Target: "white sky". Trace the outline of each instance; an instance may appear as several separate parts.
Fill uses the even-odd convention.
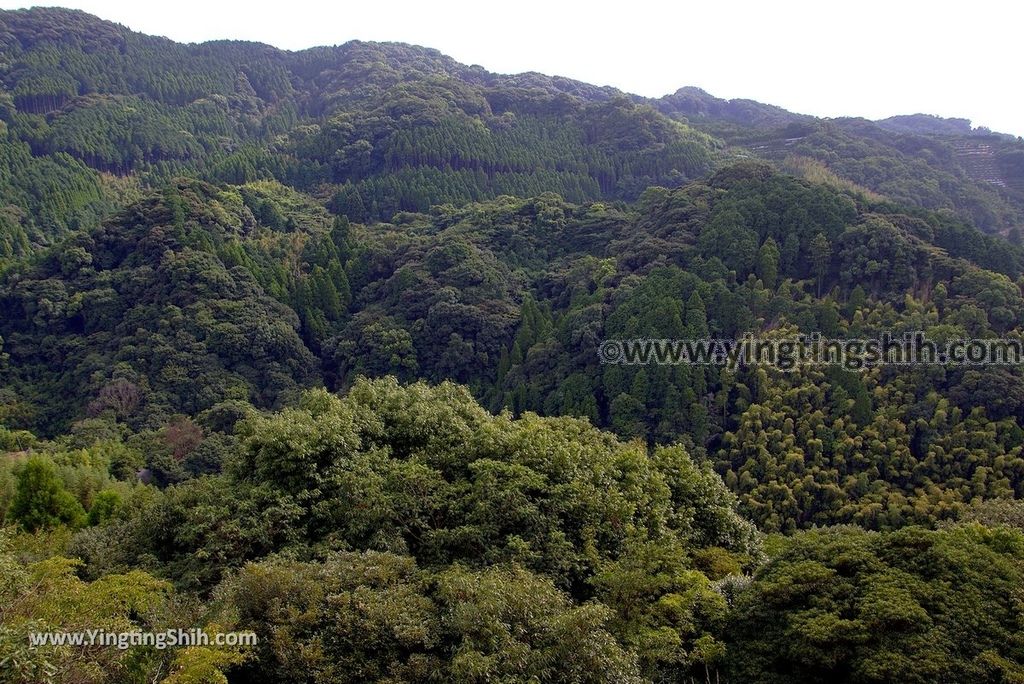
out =
[[[433,47],[467,64],[478,64],[498,73],[533,71],[566,76],[656,98],[685,85],[696,85],[719,97],[752,99],[819,116],[861,116],[872,118],[915,112],[964,117],[996,130],[1024,136],[1024,90],[1020,87],[1024,30],[1024,4],[1011,0],[946,1],[858,0],[843,2],[791,0],[619,1],[568,2],[528,0],[493,3],[450,0],[332,2],[305,0],[278,2],[111,0],[63,0],[63,5],[78,8],[137,30],[186,42],[223,38],[256,40],[291,50],[357,39],[399,41]],[[0,7],[12,9],[26,4],[0,0]]]

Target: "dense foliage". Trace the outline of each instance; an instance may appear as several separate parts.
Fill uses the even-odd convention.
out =
[[[875,529],[956,517],[976,498],[1016,497],[1024,493],[1024,382],[1018,369],[1006,367],[887,367],[864,370],[602,365],[595,350],[602,339],[731,337],[819,332],[829,337],[868,337],[921,329],[938,338],[1019,336],[1024,303],[1018,284],[1024,252],[943,214],[893,212],[887,204],[776,174],[764,166],[746,163],[675,190],[650,188],[636,205],[570,204],[552,194],[402,215],[395,223],[363,226],[336,218],[289,189],[267,182],[218,187],[183,180],[31,260],[14,265],[0,282],[5,393],[0,404],[5,425],[52,437],[80,419],[110,414],[134,430],[160,430],[178,415],[194,416],[231,400],[273,408],[315,383],[344,390],[360,375],[461,382],[491,410],[577,416],[652,445],[680,441],[715,465],[749,516],[768,531],[851,521]]]
[[[560,78],[494,75],[419,47],[358,42],[291,53],[240,41],[180,46],[66,9],[0,13],[0,682],[749,682],[1024,682],[1024,371],[1018,366],[799,367],[601,364],[602,340],[821,336],[858,339],[922,330],[933,340],[1024,337],[1024,149],[1020,141],[949,120],[910,115],[882,121],[816,120],[750,101],[721,101],[693,88],[653,101]],[[197,628],[256,632],[255,647],[31,647],[31,632]]]
[[[34,446],[39,455],[6,462],[0,499],[11,500],[8,524],[51,531],[5,538],[0,554],[5,576],[0,643],[9,675],[28,680],[142,681],[169,670],[173,681],[242,681],[532,681],[682,681],[723,677],[746,681],[887,681],[895,671],[914,681],[1014,681],[1021,673],[1019,588],[1024,570],[1024,534],[1009,527],[988,530],[973,522],[936,532],[915,528],[882,534],[839,528],[802,533],[782,544],[766,565],[760,535],[736,513],[734,498],[708,466],[698,466],[681,446],[647,449],[639,442],[624,443],[578,419],[488,414],[458,385],[402,385],[390,379],[357,382],[343,399],[317,389],[277,414],[234,411],[235,421],[207,416],[184,460],[203,450],[224,470],[161,490],[112,477],[124,463],[140,461],[150,446],[118,435],[113,425]],[[158,629],[186,625],[254,631],[259,644],[241,649],[25,649],[28,632],[100,625],[108,629]],[[71,505],[80,511],[73,519],[43,519]]]
[[[821,120],[746,100],[719,100],[696,88],[685,88],[656,102],[656,108],[751,154],[778,162],[802,176],[887,197],[898,203],[932,209],[948,209],[971,221],[983,230],[1008,234],[1018,240],[1024,206],[1024,150],[1019,139],[982,128],[972,129],[969,121],[920,115],[904,116],[873,122],[862,119],[842,118]]]
[[[1020,533],[969,526],[936,532],[910,528],[888,535],[875,535],[856,529],[837,529],[800,534],[765,569],[737,601],[729,634],[739,680],[768,682],[817,681],[856,682],[1019,681],[1024,674],[1022,664]]]
[[[232,184],[271,178],[322,198],[353,221],[388,220],[399,211],[425,211],[436,204],[478,201],[506,194],[526,197],[554,191],[568,200],[634,199],[649,185],[677,185],[734,156],[751,154],[786,162],[803,173],[863,188],[898,202],[931,209],[949,208],[986,230],[1007,232],[1024,218],[1024,146],[1013,138],[970,129],[963,121],[907,117],[875,123],[858,120],[820,121],[749,101],[720,101],[692,87],[654,101],[569,80],[538,75],[501,76],[457,63],[435,51],[401,44],[352,43],[291,53],[259,44],[225,41],[190,46],[140,34],[79,12],[50,7],[0,13],[0,184],[8,217],[0,223],[0,260],[82,225],[94,225],[139,184],[149,184],[184,174]]]

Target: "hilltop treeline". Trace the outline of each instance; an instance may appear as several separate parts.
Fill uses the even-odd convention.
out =
[[[1024,220],[1024,147],[1012,138],[913,118],[875,123],[857,120],[821,121],[752,102],[718,100],[693,88],[653,101],[565,79],[538,75],[502,76],[459,64],[434,50],[399,44],[355,42],[291,53],[260,44],[227,40],[191,46],[137,33],[77,11],[39,8],[0,13],[0,170],[7,217],[0,225],[0,260],[98,220],[137,197],[135,190],[183,175],[236,184],[272,179],[317,196],[354,222],[389,220],[399,211],[422,212],[444,203],[459,205],[507,194],[525,197],[552,191],[570,201],[635,200],[648,185],[677,186],[739,156],[760,156],[786,164],[802,174],[864,189],[901,204],[953,211],[989,232],[1009,232]]]
[[[596,348],[604,339],[732,337],[820,332],[825,337],[867,337],[921,330],[936,339],[1018,336],[1024,307],[1019,284],[1023,252],[943,214],[892,213],[887,205],[775,173],[766,166],[747,163],[675,190],[649,188],[636,205],[571,204],[552,194],[402,215],[396,223],[365,226],[337,217],[280,185],[265,183],[219,187],[183,180],[7,272],[0,284],[5,393],[0,408],[5,425],[51,437],[81,421],[105,417],[133,431],[156,431],[177,415],[193,416],[235,400],[275,408],[312,385],[344,390],[361,375],[462,382],[489,410],[577,416],[650,445],[680,442],[713,465],[740,498],[741,510],[766,530],[784,530],[840,522],[881,529],[953,518],[977,499],[1021,496],[1024,485],[1024,390],[1020,370],[1010,367],[883,367],[865,371],[806,367],[793,373],[764,368],[601,365]],[[167,483],[184,478],[180,464],[150,464]]]

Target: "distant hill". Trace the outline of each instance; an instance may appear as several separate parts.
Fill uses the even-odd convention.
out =
[[[896,132],[926,135],[970,135],[973,131],[971,120],[959,118],[944,118],[932,115],[922,114],[915,114],[911,115],[899,115],[876,121],[879,126]]]
[[[1024,223],[1023,144],[1006,136],[982,136],[962,122],[915,115],[874,123],[854,119],[822,120],[747,100],[721,100],[692,87],[658,99],[646,99],[568,79],[537,74],[501,75],[457,62],[435,50],[402,44],[361,42],[289,52],[253,42],[219,41],[190,46],[138,33],[78,11],[39,8],[0,12],[0,157],[7,171],[0,180],[7,207],[0,215],[0,259],[25,251],[81,225],[92,225],[146,187],[183,174],[231,184],[271,178],[315,197],[354,220],[388,220],[398,211],[424,211],[438,204],[460,205],[505,194],[528,196],[551,190],[571,201],[634,199],[649,185],[678,186],[740,156],[758,156],[797,169],[809,158],[839,181],[910,205],[955,211],[986,231],[1005,232]]]

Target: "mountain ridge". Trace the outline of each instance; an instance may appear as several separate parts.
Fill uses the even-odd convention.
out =
[[[21,13],[64,13],[116,30],[198,49],[223,46],[234,47],[242,46],[292,55],[325,50],[341,50],[360,45],[392,46],[400,48],[411,48],[447,62],[467,72],[481,73],[487,80],[506,79],[511,83],[518,82],[532,84],[539,82],[568,84],[576,89],[605,93],[609,96],[622,95],[648,103],[660,103],[682,94],[704,97],[726,105],[748,105],[753,108],[775,111],[779,116],[793,120],[847,118],[862,119],[880,125],[909,132],[954,133],[958,134],[981,131],[1012,138],[1020,137],[982,127],[972,127],[970,118],[946,117],[921,112],[893,115],[879,119],[869,119],[853,116],[826,117],[789,111],[779,106],[747,98],[718,98],[699,86],[681,85],[673,92],[658,96],[644,96],[610,85],[601,86],[570,77],[536,71],[514,72],[495,72],[478,63],[470,64],[459,62],[438,48],[401,41],[372,41],[355,38],[340,43],[317,45],[295,49],[282,48],[262,41],[226,38],[218,38],[195,42],[184,42],[165,36],[140,32],[125,25],[81,10],[64,8],[59,6],[35,6],[28,9],[0,10],[2,14]]]
[[[64,153],[96,172],[74,170],[72,201],[43,225],[32,225],[41,203],[17,171],[11,175],[13,205],[30,217],[2,230],[12,235],[0,244],[44,243],[74,223],[95,223],[123,191],[105,175],[126,179],[128,186],[163,182],[177,174],[196,175],[215,182],[275,178],[306,193],[322,197],[354,219],[388,220],[398,211],[426,211],[432,204],[465,203],[504,194],[529,195],[555,190],[571,201],[635,199],[647,185],[676,186],[742,156],[762,157],[787,168],[927,209],[951,209],[986,231],[1007,234],[1024,225],[1024,143],[979,130],[967,133],[963,123],[913,115],[874,123],[861,119],[821,119],[744,99],[722,100],[691,86],[659,98],[647,98],[567,78],[534,73],[503,75],[460,63],[436,50],[400,43],[355,42],[288,52],[262,43],[224,40],[190,45],[145,35],[76,10],[44,8],[1,13],[0,54],[7,59],[0,69],[0,117],[8,132],[11,164],[35,168]]]

